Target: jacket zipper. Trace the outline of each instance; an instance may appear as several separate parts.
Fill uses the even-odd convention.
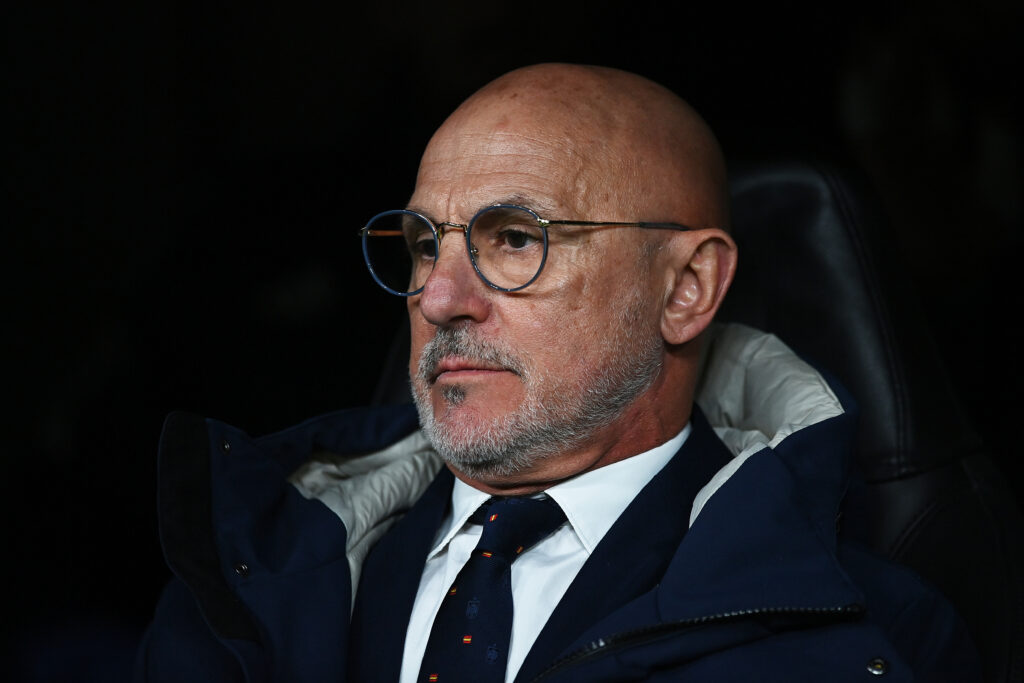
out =
[[[556,661],[533,680],[535,682],[553,675],[571,666],[614,649],[643,644],[692,627],[763,615],[802,614],[820,616],[832,615],[843,616],[853,616],[861,614],[865,609],[857,603],[838,607],[813,608],[773,607],[741,610],[664,623],[623,632],[593,641],[586,646]]]

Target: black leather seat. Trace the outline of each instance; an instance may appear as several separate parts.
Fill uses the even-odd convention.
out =
[[[719,317],[772,332],[806,358],[836,376],[854,396],[860,407],[858,466],[865,485],[851,491],[844,517],[844,532],[857,536],[891,559],[911,567],[944,592],[963,616],[983,658],[986,682],[1024,681],[1024,524],[1011,495],[991,461],[984,444],[965,419],[899,263],[887,260],[892,252],[880,248],[884,221],[867,194],[834,171],[793,163],[755,166],[733,170],[733,233],[741,251],[739,272]],[[378,404],[410,401],[407,375],[408,329],[397,336],[374,399]]]
[[[851,494],[844,524],[882,554],[911,567],[935,585],[953,602],[967,623],[983,659],[986,681],[1024,681],[1024,525],[1011,493],[994,466],[985,445],[965,419],[900,264],[880,240],[887,226],[869,193],[836,171],[793,163],[756,166],[733,171],[733,234],[740,248],[740,268],[719,318],[741,322],[776,334],[801,355],[833,373],[855,397],[860,409],[858,464],[866,485]]]

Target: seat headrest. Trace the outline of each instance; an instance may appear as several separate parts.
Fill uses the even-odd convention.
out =
[[[978,449],[979,440],[967,423],[914,296],[894,238],[866,187],[831,169],[796,163],[776,163],[735,169],[732,177],[733,235],[739,247],[739,268],[719,317],[773,333],[809,361],[834,374],[854,397],[860,409],[858,461],[868,481],[896,478],[930,469]]]

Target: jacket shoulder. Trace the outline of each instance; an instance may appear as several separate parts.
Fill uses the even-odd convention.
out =
[[[980,659],[963,621],[951,604],[934,588],[911,569],[892,563],[856,543],[840,543],[839,559],[852,578],[864,590],[867,618],[882,631],[909,666],[923,681],[981,681]]]

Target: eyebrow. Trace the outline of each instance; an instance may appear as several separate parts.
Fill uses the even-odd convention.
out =
[[[494,204],[509,204],[521,206],[532,210],[546,218],[556,211],[554,205],[541,200],[518,193],[514,193],[495,200]]]
[[[554,205],[544,201],[533,198],[521,193],[514,193],[501,196],[477,208],[474,213],[490,206],[502,204],[509,205],[517,205],[532,210],[543,217],[551,219],[556,212]],[[434,217],[428,212],[416,206],[408,205],[405,208],[429,217],[434,221]]]
[[[476,208],[473,213],[498,204],[513,204],[535,212],[543,218],[553,220],[558,211],[553,204],[526,196],[520,193],[514,193],[496,199]],[[415,212],[435,221],[437,220],[432,214],[421,207],[411,204],[406,204],[406,210]]]

